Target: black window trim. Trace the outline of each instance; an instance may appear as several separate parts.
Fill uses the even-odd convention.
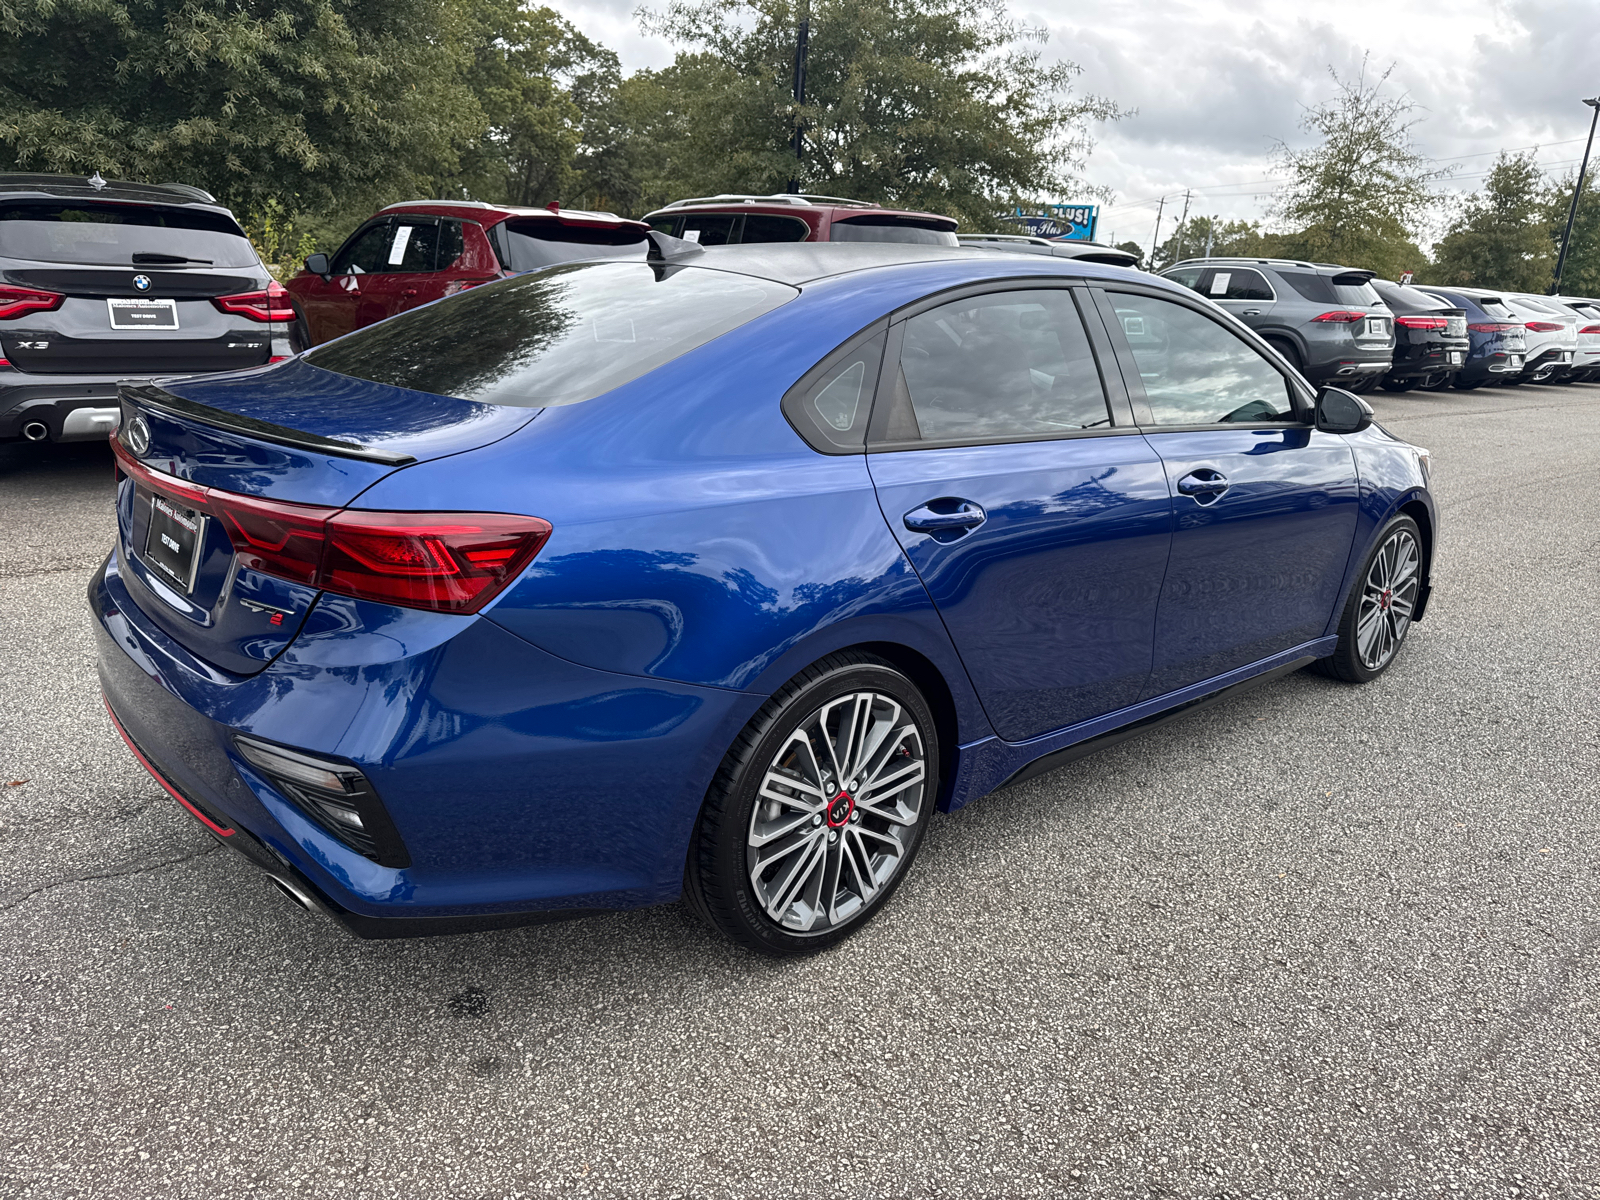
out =
[[[828,440],[819,428],[815,428],[810,413],[804,411],[804,402],[811,389],[837,365],[842,358],[853,357],[864,343],[889,332],[889,318],[880,317],[847,338],[810,368],[785,393],[780,402],[781,411],[792,428],[813,451],[830,456],[851,456],[865,454],[867,434],[873,416],[875,399],[883,378],[883,361],[888,357],[885,349],[865,399],[868,420],[862,424],[862,444],[852,447],[842,447]],[[892,336],[889,341],[899,342]]]
[[[371,229],[380,225],[388,225],[392,223],[392,214],[385,213],[362,222],[345,240],[330,258],[330,264],[337,262],[342,255],[358,240]]]
[[[1315,394],[1272,346],[1241,321],[1185,288],[1182,292],[1120,282],[1091,288],[1112,342],[1124,385],[1132,402],[1136,423],[1143,433],[1218,430],[1279,430],[1312,426],[1314,422]],[[1259,352],[1286,380],[1296,417],[1293,421],[1226,422],[1182,424],[1155,424],[1132,348],[1122,334],[1111,298],[1112,294],[1140,295],[1177,304],[1198,313]]]
[[[1255,273],[1267,284],[1267,288],[1271,296],[1269,300],[1258,299],[1254,300],[1231,300],[1227,302],[1244,304],[1253,303],[1263,304],[1277,302],[1279,297],[1272,279],[1257,266],[1245,265],[1228,265],[1222,266],[1212,265],[1202,271],[1197,283],[1203,283],[1208,286],[1217,271],[1225,270],[1230,273],[1248,271]],[[1221,302],[1227,298],[1214,296],[1198,287],[1191,290],[1214,303]]]
[[[1093,309],[1083,277],[1047,276],[1017,277],[960,285],[918,299],[891,313],[890,326],[867,430],[866,452],[870,454],[1040,442],[1140,434],[1119,372],[1111,371],[1110,341],[1089,315]],[[914,316],[967,298],[1021,290],[1067,290],[1082,323],[1097,368],[1112,424],[1108,427],[1039,434],[1024,434],[890,441],[882,436],[889,417],[888,405],[878,403],[878,398],[889,395],[894,383],[892,372],[897,371],[905,323]]]

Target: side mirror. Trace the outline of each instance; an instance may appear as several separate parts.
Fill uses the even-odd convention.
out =
[[[331,279],[331,272],[330,265],[327,255],[322,253],[311,254],[305,261],[304,266],[307,272],[318,275],[326,282]]]
[[[1334,387],[1324,387],[1316,394],[1315,423],[1317,429],[1326,432],[1340,434],[1352,434],[1366,429],[1373,423],[1374,411],[1362,398],[1348,391]]]

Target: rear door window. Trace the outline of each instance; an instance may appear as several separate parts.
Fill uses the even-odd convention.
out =
[[[412,217],[401,215],[394,218],[390,243],[386,253],[384,271],[392,273],[421,273],[435,271],[439,229],[437,219]]]
[[[331,274],[348,275],[382,273],[387,269],[386,263],[393,240],[389,220],[386,218],[372,223],[360,230],[337,253],[331,265]]]
[[[741,214],[705,213],[695,213],[684,216],[682,230],[677,236],[707,246],[731,244],[738,242],[738,227],[743,218]]]
[[[809,236],[810,228],[803,220],[771,214],[751,213],[744,215],[744,224],[740,239],[742,243],[802,242]]]
[[[1205,286],[1204,293],[1214,300],[1271,301],[1275,299],[1271,286],[1260,272],[1249,267],[1215,268]]]
[[[123,266],[141,265],[205,265],[233,268],[257,266],[259,259],[237,223],[228,214],[176,206],[121,204],[109,202],[18,200],[0,204],[0,255],[11,258],[76,265]]]
[[[1071,294],[1063,289],[1000,292],[956,301],[909,318],[904,325],[898,376],[881,436],[882,441],[992,441],[1065,435],[1110,425],[1110,414],[1096,362]]]
[[[512,217],[491,227],[490,237],[504,266],[514,272],[534,271],[559,263],[599,259],[644,259],[647,247],[644,230],[634,226],[585,225],[538,217]]]
[[[323,369],[384,384],[497,405],[539,407],[570,404],[604,394],[798,296],[798,289],[768,280],[693,267],[658,269],[645,263],[593,262],[561,265],[466,291],[449,302],[407,311],[307,353],[306,360]]]

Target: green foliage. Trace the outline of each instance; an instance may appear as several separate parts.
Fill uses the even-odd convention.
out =
[[[1159,270],[1185,258],[1199,258],[1206,254],[1209,239],[1211,257],[1274,257],[1280,254],[1277,236],[1262,232],[1259,223],[1234,220],[1225,221],[1219,216],[1198,216],[1191,218],[1168,237],[1157,249],[1154,260]]]
[[[1135,255],[1139,262],[1135,265],[1142,265],[1145,253],[1145,249],[1136,242],[1129,241],[1117,244],[1116,248]]]
[[[462,82],[456,6],[446,0],[0,0],[0,168],[72,173],[100,172],[108,178],[182,181],[202,186],[245,213],[275,199],[288,210],[351,211],[362,216],[377,197],[414,192],[433,177],[455,172],[461,147],[475,139],[484,120],[476,102]]]
[[[1427,255],[1414,243],[1414,232],[1438,200],[1428,185],[1443,175],[1415,147],[1410,132],[1418,120],[1410,97],[1382,95],[1389,71],[1369,85],[1364,68],[1354,81],[1345,81],[1329,69],[1340,91],[1336,98],[1307,110],[1301,127],[1322,137],[1320,144],[1305,150],[1281,149],[1281,166],[1288,178],[1274,205],[1274,214],[1287,230],[1278,236],[1278,252],[1284,256],[1364,267],[1390,278],[1424,265]]]
[[[1078,68],[1070,63],[1044,64],[1040,47],[1046,34],[1012,21],[998,0],[676,0],[663,11],[640,10],[644,28],[683,47],[671,68],[638,74],[623,84],[617,114],[624,127],[621,142],[642,205],[695,193],[782,191],[795,176],[804,191],[948,213],[977,228],[994,228],[997,209],[1012,202],[1076,198],[1086,192],[1075,173],[1089,150],[1088,121],[1121,115],[1110,101],[1071,92]],[[791,91],[796,28],[803,6],[811,25],[805,105],[796,108]],[[798,164],[790,145],[797,120],[804,128],[803,153]]]
[[[283,279],[292,275],[307,256],[317,250],[318,236],[287,212],[282,202],[275,197],[268,197],[261,205],[245,216],[242,225],[262,261],[276,278]]]
[[[1561,294],[1600,299],[1600,178],[1600,170],[1591,160],[1590,169],[1575,217],[1567,258],[1563,268]],[[1550,190],[1548,197],[1547,220],[1552,239],[1552,256],[1558,252],[1570,205],[1576,176],[1570,175]],[[1535,290],[1544,291],[1546,287],[1542,286]]]
[[[1544,292],[1550,284],[1555,258],[1550,226],[1552,195],[1532,153],[1513,155],[1501,154],[1478,192],[1471,194],[1459,207],[1444,238],[1434,246],[1434,265],[1422,276],[1429,282],[1447,285],[1487,287],[1533,293]]]

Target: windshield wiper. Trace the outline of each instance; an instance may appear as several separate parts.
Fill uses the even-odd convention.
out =
[[[136,252],[131,255],[131,261],[135,264],[171,264],[194,263],[212,266],[213,260],[182,256],[157,252]]]

